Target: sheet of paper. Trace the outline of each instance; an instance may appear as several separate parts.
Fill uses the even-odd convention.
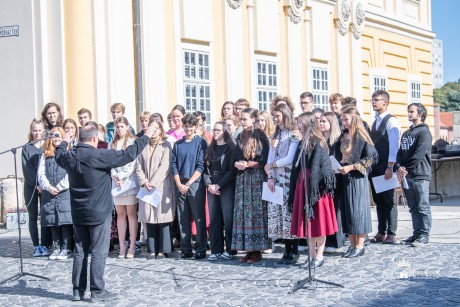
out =
[[[136,196],[139,199],[149,204],[154,207],[158,207],[162,199],[163,194],[161,190],[157,189],[153,189],[150,191],[142,187],[141,187],[139,191]]]
[[[331,162],[332,168],[333,169],[335,173],[340,173],[339,170],[339,169],[343,167],[340,164],[333,155],[330,155],[329,158]]]
[[[408,183],[407,182],[406,177],[403,177],[403,188],[405,189],[409,189]]]
[[[387,180],[384,179],[384,175],[375,177],[372,178],[372,180],[376,193],[380,193],[394,188],[399,187],[399,183],[397,175],[397,173],[393,173],[393,175],[391,179]]]
[[[121,195],[121,194],[134,188],[137,186],[135,181],[131,180],[126,180],[121,187],[117,187],[113,188],[111,192],[113,197],[115,197]]]
[[[275,186],[275,191],[271,192],[266,181],[263,183],[262,200],[282,205],[283,203],[283,190],[281,187]]]

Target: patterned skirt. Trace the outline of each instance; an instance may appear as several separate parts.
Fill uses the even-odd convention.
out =
[[[270,241],[268,237],[268,219],[266,202],[262,200],[262,185],[265,179],[264,169],[248,169],[238,174],[236,181],[235,200],[233,221],[232,244],[232,250],[252,252],[250,251],[259,251],[271,248]]]

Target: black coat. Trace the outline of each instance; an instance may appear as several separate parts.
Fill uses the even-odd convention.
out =
[[[149,137],[143,136],[132,145],[123,150],[103,149],[97,149],[90,145],[82,143],[78,144],[75,150],[70,151],[66,151],[67,143],[63,141],[56,150],[56,162],[67,171],[69,178],[71,205],[73,221],[75,225],[95,225],[102,224],[112,214],[113,202],[111,192],[111,169],[122,166],[135,160],[149,142]]]
[[[216,161],[205,162],[205,168],[203,174],[203,179],[205,186],[212,184],[218,184],[221,189],[226,187],[228,185],[234,184],[237,172],[237,170],[234,166],[235,162],[236,162],[235,147],[233,149],[227,146],[223,155],[224,155],[223,161],[218,160],[218,163],[221,163],[221,170],[220,172],[221,176],[218,176],[216,182],[213,182],[212,177],[215,169],[214,164]]]
[[[40,210],[41,218],[41,225],[46,227],[72,224],[72,220],[69,189],[61,191],[57,195],[53,195],[46,190],[42,191]],[[45,158],[45,173],[46,177],[52,186],[57,186],[60,181],[67,175],[64,169],[58,166],[54,157]]]

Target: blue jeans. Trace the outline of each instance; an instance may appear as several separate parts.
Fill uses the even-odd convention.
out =
[[[424,236],[429,237],[432,223],[431,210],[429,200],[429,186],[430,182],[427,180],[421,180],[411,179],[406,177],[409,189],[404,189],[405,196],[410,210],[408,211],[411,213],[413,228],[413,236],[417,238],[417,237]]]

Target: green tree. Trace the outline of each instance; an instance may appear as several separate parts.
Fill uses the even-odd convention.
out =
[[[440,108],[442,112],[460,111],[460,79],[456,82],[448,82],[442,87],[438,89],[434,89],[433,98],[434,96],[434,101],[440,104]]]

